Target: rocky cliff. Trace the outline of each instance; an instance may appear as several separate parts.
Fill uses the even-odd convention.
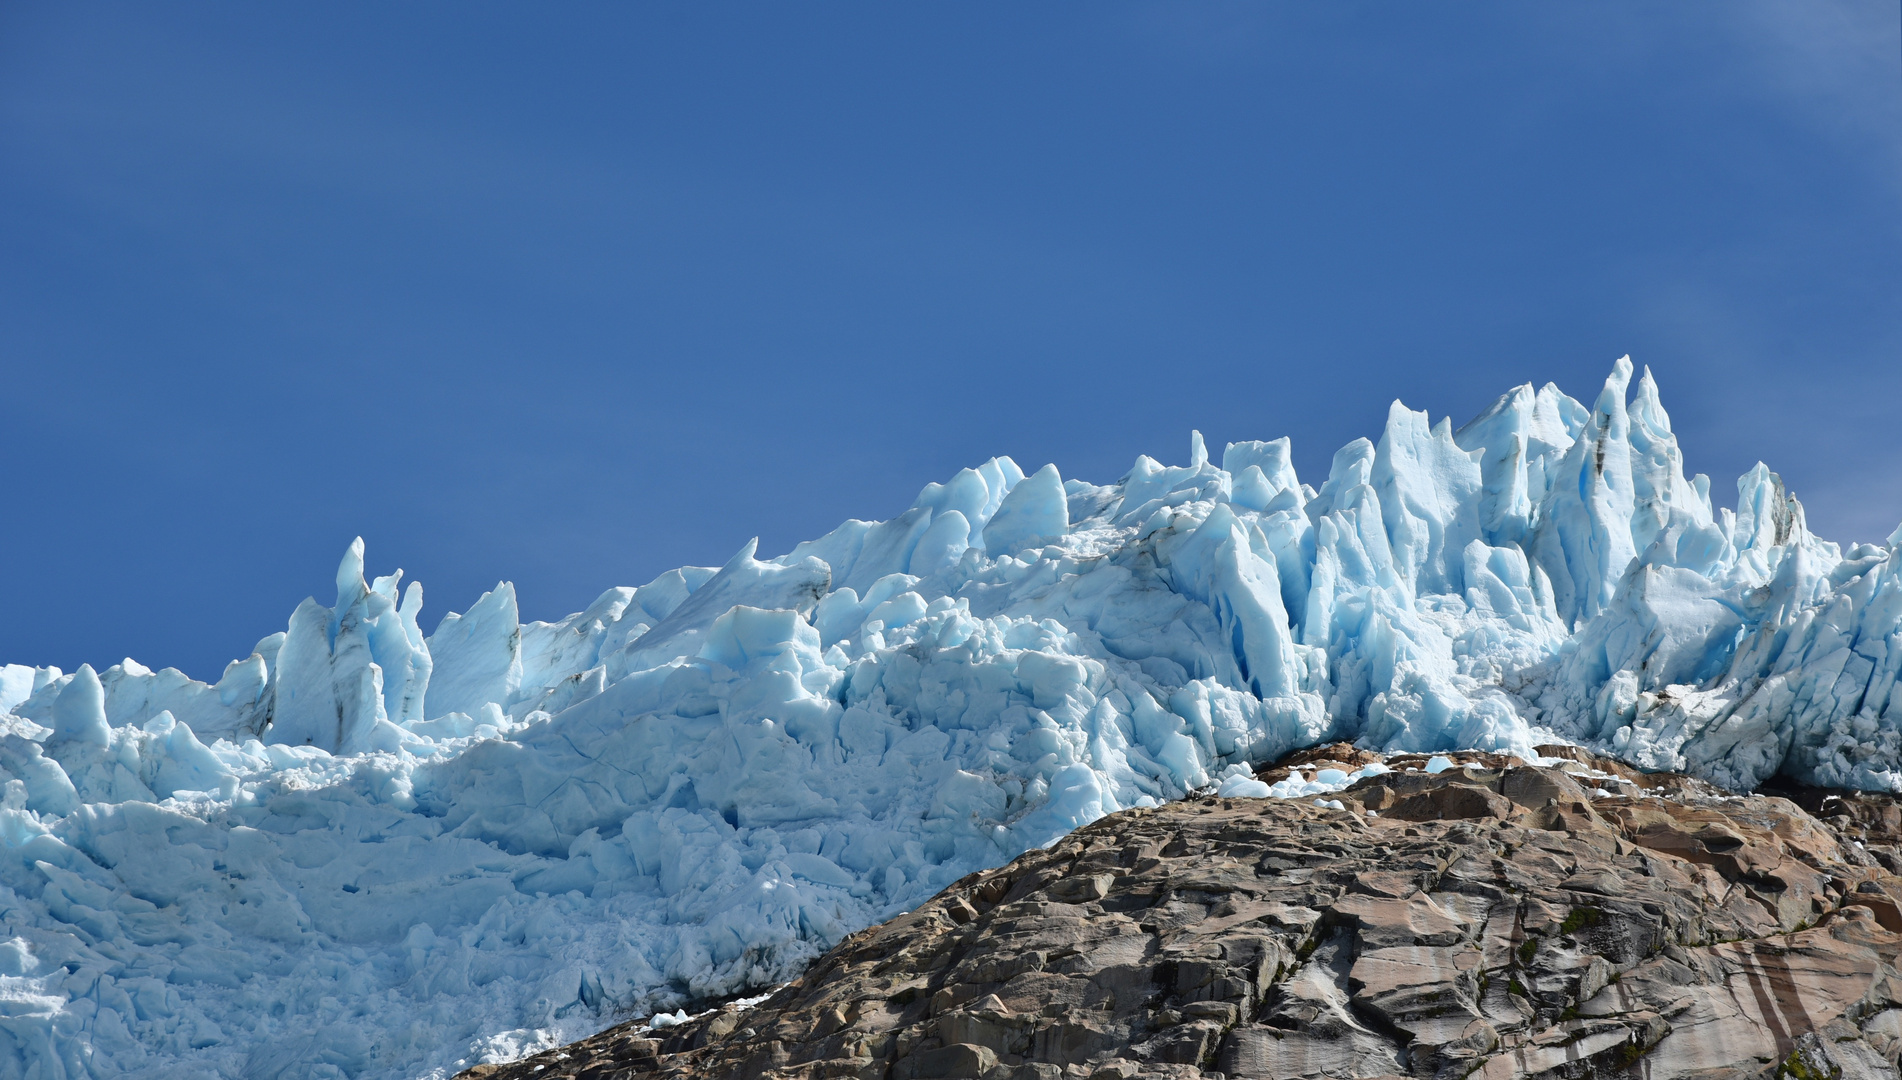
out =
[[[524,1061],[469,1070],[469,1080],[752,1077],[1033,1080],[1066,1078],[1525,1077],[1893,1077],[1902,1046],[1902,851],[1902,814],[1894,797],[1791,791],[1737,796],[1677,775],[1645,775],[1565,747],[1542,749],[1572,759],[1537,767],[1507,757],[1461,754],[1453,768],[1408,756],[1328,800],[1204,799],[1112,815],[1004,867],[967,877],[915,911],[850,937],[757,1006],[717,1008],[668,1029],[633,1023]],[[1372,756],[1341,745],[1302,753],[1275,772],[1364,765]]]

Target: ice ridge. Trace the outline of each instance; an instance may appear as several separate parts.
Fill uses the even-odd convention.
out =
[[[309,599],[213,685],[139,666],[0,669],[0,1072],[28,1077],[420,1077],[521,1054],[618,1019],[775,983],[848,933],[1104,814],[1208,790],[1261,795],[1246,766],[1325,739],[1385,749],[1529,751],[1539,740],[1576,741],[1648,768],[1682,770],[1740,789],[1779,773],[1813,784],[1902,789],[1902,534],[1845,550],[1811,535],[1798,502],[1762,464],[1738,480],[1735,508],[1713,508],[1707,477],[1689,477],[1654,381],[1621,359],[1590,408],[1553,388],[1517,387],[1459,430],[1395,403],[1379,441],[1344,446],[1318,490],[1297,478],[1286,441],[1230,443],[1217,466],[1196,434],[1186,466],[1142,458],[1116,483],[1100,487],[998,458],[926,487],[911,507],[885,522],[854,521],[770,560],[749,544],[722,566],[675,569],[557,622],[522,622],[508,582],[423,636],[421,586],[366,574],[361,540],[346,551],[331,606]]]

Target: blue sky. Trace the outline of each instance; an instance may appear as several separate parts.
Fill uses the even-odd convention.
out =
[[[1514,383],[1552,381],[1588,400],[1621,353],[1654,368],[1693,469],[1710,473],[1721,500],[1758,458],[1785,475],[1826,537],[1881,539],[1902,517],[1902,47],[1894,3],[1514,3],[1457,4],[735,5],[0,5],[0,451],[7,482],[0,660],[71,667],[132,656],[210,679],[312,593],[328,603],[337,556],[360,533],[376,573],[400,566],[426,586],[425,628],[503,577],[516,581],[526,617],[553,618],[680,563],[718,564],[754,534],[773,553],[850,517],[889,517],[925,484],[999,452],[1099,483],[1116,479],[1139,453],[1183,461],[1191,427],[1221,441],[1291,435],[1302,474],[1317,484],[1338,445],[1377,432],[1392,398],[1463,421]]]

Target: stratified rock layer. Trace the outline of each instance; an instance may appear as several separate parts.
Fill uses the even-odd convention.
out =
[[[1644,776],[1600,760],[1536,768],[1494,755],[1462,755],[1463,765],[1430,774],[1412,757],[1338,795],[1341,810],[1307,800],[1203,799],[1113,815],[1001,868],[967,877],[915,911],[850,937],[757,1007],[716,1009],[670,1029],[631,1024],[521,1062],[469,1071],[484,1080],[809,1077],[923,1078],[1194,1077],[1570,1077],[1893,1076],[1902,1047],[1902,881],[1895,843],[1902,819],[1892,798],[1795,792],[1815,813],[1783,797],[1736,796],[1678,776]],[[1308,764],[1362,762],[1342,746],[1302,755]]]

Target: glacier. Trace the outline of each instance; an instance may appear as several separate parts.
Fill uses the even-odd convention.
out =
[[[680,567],[556,622],[523,622],[508,582],[423,634],[421,586],[366,573],[361,539],[344,553],[332,605],[309,599],[214,684],[140,666],[0,669],[0,1074],[44,1080],[86,1077],[437,1078],[479,1061],[508,1059],[608,1025],[782,982],[843,936],[1105,814],[1196,794],[1313,796],[1346,776],[1267,789],[1250,766],[1336,738],[1390,751],[1495,750],[1530,757],[1540,742],[1575,742],[1650,769],[1678,769],[1741,790],[1777,775],[1829,787],[1902,790],[1902,533],[1845,549],[1810,534],[1800,502],[1761,464],[1738,480],[1735,508],[1714,508],[1708,478],[1689,476],[1654,380],[1621,359],[1590,407],[1549,386],[1514,388],[1460,429],[1394,403],[1382,436],[1342,447],[1318,489],[1296,477],[1287,440],[1229,443],[1217,465],[1197,433],[1181,466],[1141,457],[1118,482],[1100,486],[997,458],[926,488],[889,521],[855,521],[771,559],[750,544],[719,567]]]

